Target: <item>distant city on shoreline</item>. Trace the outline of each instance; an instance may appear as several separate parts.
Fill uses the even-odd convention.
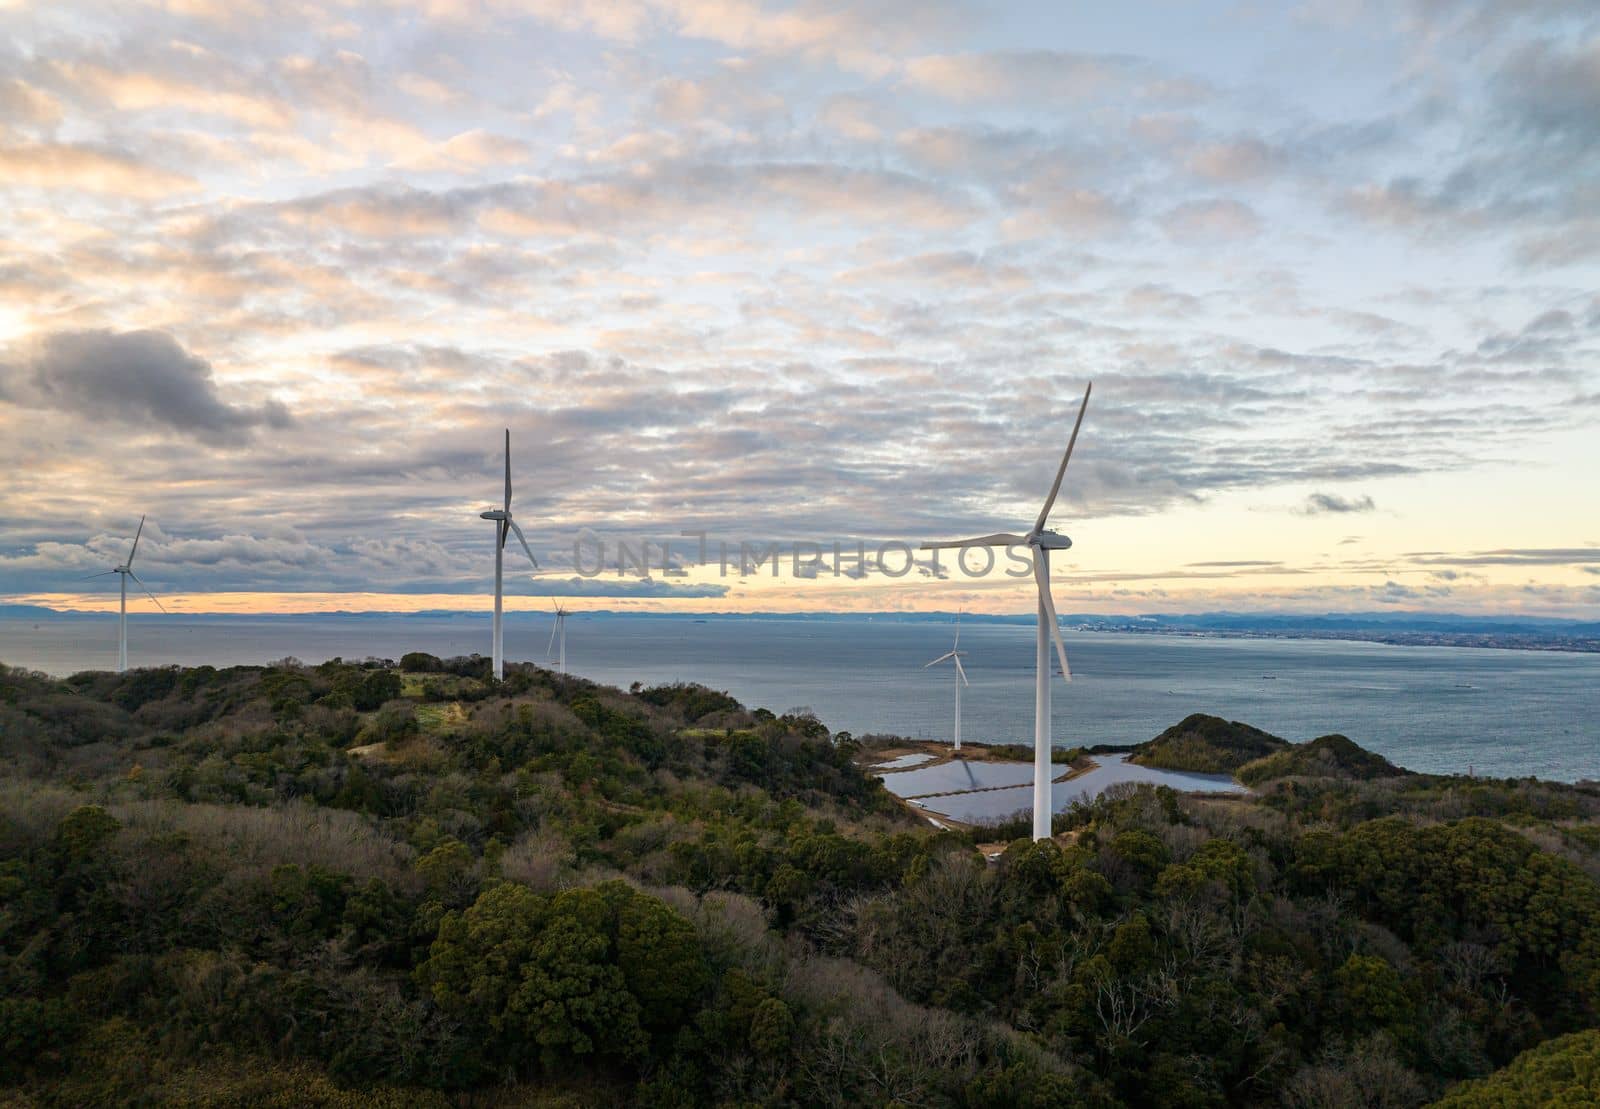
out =
[[[1308,614],[1224,612],[1180,614],[1061,614],[1062,627],[1082,632],[1112,632],[1197,637],[1342,640],[1393,645],[1600,653],[1600,622],[1520,615],[1439,614],[1413,611]],[[574,618],[650,618],[688,620],[788,620],[818,622],[866,620],[905,623],[946,623],[955,619],[954,612],[628,612],[611,609],[573,610]],[[292,613],[196,613],[142,614],[140,620],[205,621],[327,619],[369,619],[444,618],[482,615],[480,608],[411,611],[347,611]],[[0,607],[0,620],[104,619],[107,613],[11,603]],[[1032,624],[1036,615],[968,613],[961,618],[969,623]],[[507,611],[506,620],[549,620],[547,611]]]

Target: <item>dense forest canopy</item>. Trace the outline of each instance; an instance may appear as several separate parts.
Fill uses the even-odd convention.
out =
[[[1057,817],[1054,843],[1014,842],[992,863],[974,848],[999,832],[937,830],[895,801],[859,763],[861,744],[805,712],[777,715],[697,685],[617,690],[521,664],[493,683],[485,660],[410,654],[394,661],[84,673],[62,680],[0,666],[0,1104],[508,1105],[1347,1106],[1588,1104],[1600,1097],[1594,1033],[1600,1014],[1600,788],[1406,774],[1339,735],[1294,746],[1243,725],[1193,716],[1140,750],[1148,761],[1237,774],[1257,791],[1246,798],[1123,787]]]

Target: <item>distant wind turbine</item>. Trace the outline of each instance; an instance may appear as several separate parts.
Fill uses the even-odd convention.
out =
[[[558,665],[558,672],[566,674],[565,635],[565,623],[567,610],[557,602],[555,606],[555,620],[550,643],[547,647],[547,659],[553,649],[559,642]]]
[[[164,614],[167,610],[131,569],[146,517],[142,515],[129,555],[123,564],[112,569],[88,577],[93,578],[115,574],[119,575],[121,597],[119,615],[118,660],[117,670],[120,674],[128,669],[127,638],[127,580],[131,577]]]
[[[1050,646],[1053,640],[1064,680],[1072,679],[1050,590],[1049,551],[1070,549],[1070,538],[1044,528],[1056,499],[1084,417],[1093,383],[1087,388],[1069,441],[1048,496],[1032,528],[1026,535],[999,533],[967,539],[922,544],[922,549],[1025,545],[1031,548],[1037,599],[1035,734],[1033,806],[1033,835],[1035,840],[1051,838],[1052,795]]]
[[[503,552],[509,533],[515,534],[534,567],[538,570],[538,564],[521,530],[512,518],[511,506],[512,492],[509,439],[509,429],[505,430],[505,466],[504,499],[502,508],[486,510],[480,514],[480,518],[497,521],[492,661],[494,678],[502,681],[504,667],[502,621],[503,595]]]
[[[969,685],[961,661],[966,652],[959,651],[959,627],[960,613],[957,614],[954,643],[950,651],[924,665],[926,669],[948,660],[954,663],[955,685],[955,712],[953,742],[954,751],[959,752],[961,748],[961,704],[963,687]]]

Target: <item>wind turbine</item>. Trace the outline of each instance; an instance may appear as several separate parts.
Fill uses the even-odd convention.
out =
[[[567,610],[556,601],[555,606],[555,624],[553,628],[550,643],[547,647],[547,658],[559,640],[558,670],[562,675],[566,673],[565,636],[565,622]]]
[[[1037,593],[1036,682],[1034,744],[1033,835],[1035,840],[1051,838],[1052,793],[1050,648],[1053,641],[1064,680],[1072,680],[1050,590],[1049,551],[1070,549],[1071,539],[1044,527],[1056,499],[1084,417],[1093,383],[1087,388],[1069,441],[1048,496],[1032,528],[1026,535],[1000,533],[960,540],[924,543],[921,548],[929,550],[970,547],[1024,545],[1030,548]]]
[[[128,669],[127,640],[127,581],[131,577],[164,614],[167,610],[131,569],[146,517],[142,515],[129,555],[123,564],[110,570],[88,576],[94,578],[115,573],[119,576],[121,594],[119,616],[118,659],[117,669],[120,674]]]
[[[503,593],[503,551],[509,534],[514,532],[534,567],[538,570],[538,564],[521,530],[513,519],[511,509],[512,488],[510,462],[509,429],[505,430],[505,468],[504,499],[502,508],[486,510],[480,514],[480,518],[498,522],[495,557],[495,578],[492,661],[494,680],[502,680],[504,667],[502,623]]]
[[[966,652],[959,652],[959,612],[956,621],[955,637],[952,650],[924,665],[926,669],[948,660],[953,661],[956,680],[955,685],[955,694],[954,751],[959,752],[961,748],[961,700],[963,687],[969,685],[960,659]]]

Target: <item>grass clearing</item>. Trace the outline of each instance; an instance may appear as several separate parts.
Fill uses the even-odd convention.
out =
[[[460,701],[442,704],[426,704],[417,706],[415,710],[416,719],[424,734],[437,735],[464,727],[468,721],[468,717]]]

